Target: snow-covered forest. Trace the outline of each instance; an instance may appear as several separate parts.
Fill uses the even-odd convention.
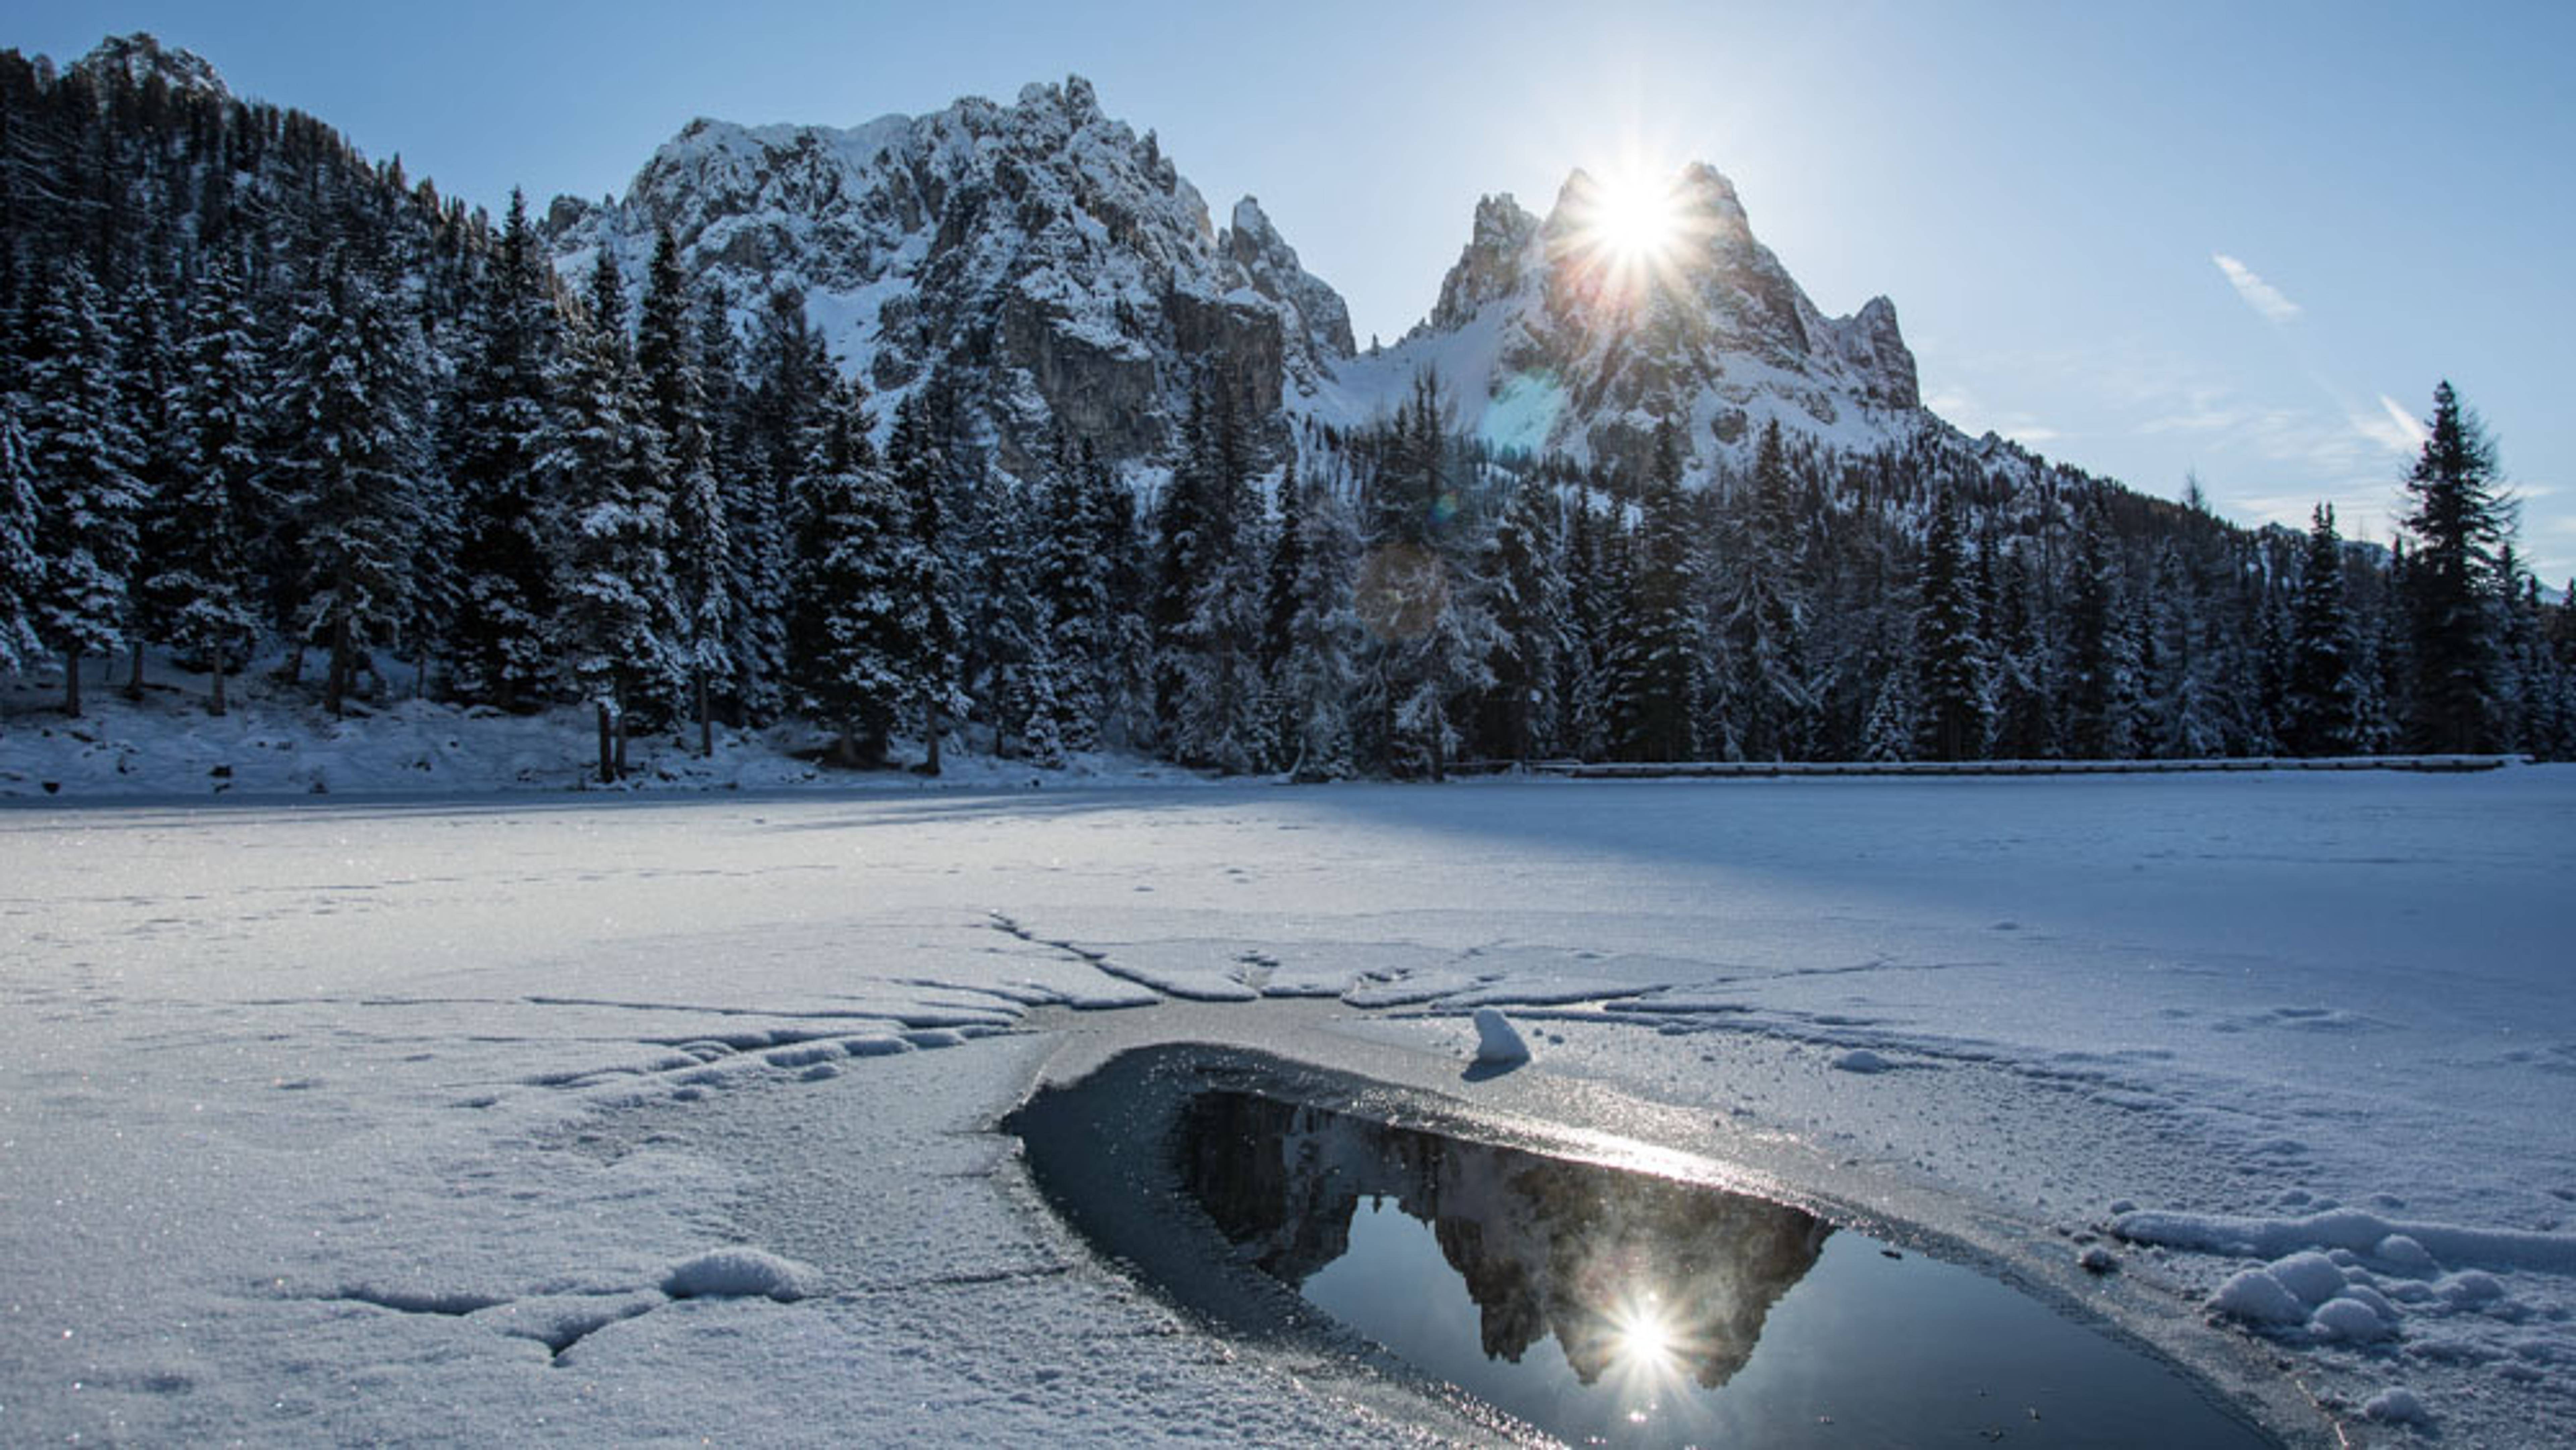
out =
[[[411,695],[516,714],[576,705],[605,779],[623,772],[629,736],[802,721],[839,765],[937,764],[942,741],[1038,763],[1105,746],[1228,773],[1437,777],[1467,762],[2191,757],[2571,750],[2576,626],[2515,560],[2509,497],[2476,417],[2442,387],[2408,491],[2408,532],[2394,551],[2342,542],[2324,508],[2305,537],[2142,495],[2001,443],[1935,432],[1861,452],[1770,424],[1745,467],[1694,467],[1671,419],[1633,465],[1510,452],[1452,430],[1441,379],[1426,371],[1373,420],[1353,425],[1285,412],[1211,354],[1155,448],[1054,423],[1043,449],[999,448],[981,382],[947,359],[884,406],[832,359],[799,291],[741,297],[689,272],[667,231],[636,296],[606,250],[568,277],[523,204],[495,223],[297,112],[235,98],[154,50],[109,47],[70,69],[0,54],[0,317],[0,673],[54,682],[67,714],[103,683],[139,691],[154,652],[206,677],[206,711],[224,712],[228,676],[260,661],[336,716],[352,701]]]

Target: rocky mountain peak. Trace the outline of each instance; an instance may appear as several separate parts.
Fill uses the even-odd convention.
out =
[[[1475,209],[1469,242],[1443,281],[1439,299],[1423,328],[1432,331],[1452,331],[1470,321],[1485,304],[1513,295],[1521,285],[1526,256],[1539,229],[1539,220],[1521,207],[1509,193],[1482,196]]]
[[[229,89],[211,63],[191,51],[164,46],[154,35],[139,31],[128,35],[108,37],[70,68],[71,73],[99,77],[114,75],[139,88],[156,75],[175,93],[202,94],[223,100],[230,97]]]

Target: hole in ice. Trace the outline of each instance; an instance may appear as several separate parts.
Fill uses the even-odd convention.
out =
[[[1107,1255],[1222,1329],[1255,1338],[1324,1343],[1454,1401],[1457,1391],[1568,1443],[1617,1446],[1986,1445],[2002,1430],[2060,1445],[2272,1445],[2166,1362],[1997,1281],[1766,1199],[1419,1126],[1389,1126],[1388,1096],[1363,1084],[1215,1049],[1164,1048],[1129,1054],[1069,1088],[1043,1090],[1009,1120],[1048,1202]]]

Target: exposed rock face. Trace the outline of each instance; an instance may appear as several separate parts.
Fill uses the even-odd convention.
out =
[[[1248,198],[1223,233],[1155,140],[1103,115],[1090,84],[1074,77],[1061,86],[1029,86],[1010,107],[974,98],[923,118],[891,116],[850,129],[694,121],[644,165],[623,199],[605,208],[558,204],[548,218],[560,265],[574,271],[604,244],[639,287],[658,227],[670,228],[694,274],[720,279],[746,314],[774,287],[801,287],[836,357],[881,395],[904,392],[944,366],[992,428],[1001,466],[1024,471],[1059,418],[1121,461],[1165,461],[1199,366],[1208,364],[1272,440],[1284,438],[1285,406],[1352,350],[1347,311]]]
[[[231,93],[211,63],[188,50],[165,47],[154,35],[137,31],[131,35],[108,38],[69,68],[70,74],[120,74],[138,88],[156,76],[175,93],[193,93],[228,99]]]
[[[1505,197],[1488,197],[1477,205],[1471,240],[1448,275],[1431,318],[1384,358],[1344,370],[1353,398],[1387,386],[1381,376],[1439,367],[1459,421],[1498,445],[1642,468],[1660,420],[1681,422],[1695,464],[1744,463],[1765,420],[1846,448],[1870,448],[1939,424],[1921,410],[1914,364],[1887,299],[1875,299],[1849,318],[1825,318],[1768,248],[1755,239],[1735,187],[1714,169],[1694,163],[1675,179],[1665,203],[1673,236],[1664,248],[1624,254],[1600,221],[1605,202],[1599,182],[1578,170],[1542,222]]]

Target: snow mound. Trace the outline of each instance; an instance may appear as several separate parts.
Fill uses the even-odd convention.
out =
[[[2139,1211],[2116,1216],[2111,1231],[2129,1241],[2218,1254],[2278,1257],[2306,1250],[2346,1249],[2370,1255],[2397,1237],[2406,1241],[2390,1261],[2404,1267],[2429,1267],[2430,1260],[2576,1274],[2576,1234],[2483,1228],[2430,1222],[2397,1222],[2357,1209],[2337,1209],[2300,1218],[2241,1217],[2177,1212]],[[2430,1256],[2417,1262],[2416,1253]]]
[[[2311,1327],[2323,1337],[2357,1343],[2377,1342],[2393,1334],[2393,1328],[2366,1303],[2354,1298],[2334,1298],[2319,1306],[2311,1320]]]
[[[2321,1305],[2343,1293],[2346,1283],[2345,1272],[2325,1254],[2307,1251],[2285,1257],[2268,1266],[2270,1274],[2293,1294],[2310,1306]]]
[[[1479,1039],[1475,1061],[1480,1064],[1497,1065],[1525,1062],[1531,1059],[1531,1048],[1501,1010],[1489,1006],[1476,1008],[1474,1019]]]
[[[672,1298],[765,1296],[779,1302],[793,1302],[816,1293],[820,1277],[809,1267],[748,1246],[730,1246],[702,1253],[675,1266],[662,1281],[662,1290]]]
[[[2389,1387],[2372,1396],[2363,1406],[2363,1413],[2372,1420],[2394,1424],[2429,1425],[2430,1417],[2419,1398],[2410,1390],[2400,1387]]]
[[[2229,1278],[2207,1303],[2210,1310],[2250,1324],[2284,1326],[2303,1324],[2309,1319],[2309,1307],[2267,1269],[2246,1269]]]
[[[1837,1070],[1860,1074],[1876,1074],[1891,1070],[1894,1064],[1877,1052],[1864,1048],[1847,1050],[1834,1058],[1831,1065]]]

